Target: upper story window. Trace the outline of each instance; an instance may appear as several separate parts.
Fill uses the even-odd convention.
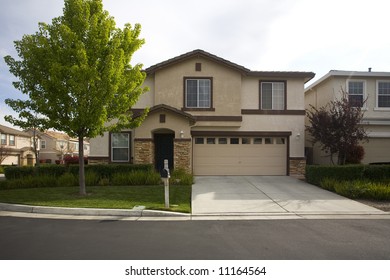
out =
[[[377,86],[377,107],[380,108],[390,108],[390,81],[378,81]]]
[[[7,145],[7,135],[5,134],[1,134],[1,145]]]
[[[41,140],[41,149],[46,149],[46,140]]]
[[[364,102],[365,90],[365,81],[353,81],[351,80],[347,82],[347,86],[348,98],[350,105],[354,107],[362,107]]]
[[[286,110],[286,81],[279,81],[271,82],[265,81],[260,83],[260,110]]]
[[[9,145],[11,146],[15,146],[16,142],[15,144],[15,135],[9,135]]]
[[[207,109],[212,107],[212,78],[185,78],[185,108],[194,108]]]

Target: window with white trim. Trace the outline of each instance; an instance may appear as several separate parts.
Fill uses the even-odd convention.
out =
[[[285,87],[286,83],[284,82],[261,82],[261,109],[264,110],[285,110]]]
[[[185,108],[211,108],[211,88],[212,84],[211,79],[185,79]]]
[[[380,108],[390,108],[390,81],[378,81],[377,86],[377,107]]]
[[[15,135],[9,135],[9,145],[11,146],[15,146],[16,142],[15,144]]]
[[[41,149],[46,149],[46,140],[41,140]]]
[[[1,145],[7,145],[7,135],[5,134],[1,134]]]
[[[130,160],[130,134],[128,133],[112,133],[111,136],[111,161],[114,162],[129,162]]]
[[[365,90],[365,81],[359,81],[349,80],[347,84],[348,99],[351,106],[356,107],[362,107],[364,102]]]

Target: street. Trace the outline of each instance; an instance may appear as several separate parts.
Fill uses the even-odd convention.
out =
[[[222,259],[309,260],[318,259],[322,260],[345,259],[390,259],[390,240],[388,236],[390,229],[390,220],[272,220],[250,221],[132,221],[100,220],[61,220],[8,217],[0,217],[0,259],[7,260],[29,259],[48,260],[52,259],[63,260],[80,260],[84,259],[99,260],[121,259],[156,260],[168,260],[172,259],[183,260]]]

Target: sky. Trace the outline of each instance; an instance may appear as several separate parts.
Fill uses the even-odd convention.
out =
[[[308,71],[316,73],[316,77],[308,84],[322,77],[331,70],[367,71],[370,66],[373,71],[390,71],[390,39],[388,13],[390,4],[389,0],[315,0],[198,0],[194,1],[178,0],[103,0],[104,7],[115,20],[118,27],[123,28],[125,23],[142,25],[141,37],[147,42],[134,54],[132,64],[141,63],[145,68],[196,49],[201,49],[255,71]],[[64,0],[0,0],[0,124],[12,126],[4,121],[4,115],[13,114],[12,110],[3,102],[7,98],[27,98],[13,88],[12,82],[17,80],[9,71],[3,57],[7,55],[18,58],[12,41],[21,39],[24,34],[34,34],[38,29],[38,22],[51,23],[52,19],[62,15]]]

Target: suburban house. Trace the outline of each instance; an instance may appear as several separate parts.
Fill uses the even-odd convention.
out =
[[[329,101],[342,98],[342,90],[348,93],[349,101],[361,107],[364,113],[363,124],[369,136],[369,142],[362,144],[365,151],[365,156],[362,162],[366,164],[373,163],[390,162],[390,72],[372,72],[370,68],[368,72],[344,71],[335,71],[334,69],[305,89],[305,108],[309,110],[311,105],[317,108],[326,105]],[[310,135],[306,136],[306,146],[308,161],[317,164],[331,164],[330,156],[321,151],[319,144],[313,145],[310,141]]]
[[[18,165],[22,166],[35,164],[35,155],[32,148],[32,137],[28,133],[11,128],[6,126],[0,125],[0,153],[1,165]]]
[[[315,74],[311,72],[287,72],[253,71],[202,50],[195,50],[150,67],[145,70],[147,77],[144,83],[150,90],[140,98],[137,104],[132,108],[135,115],[145,108],[150,108],[149,113],[142,125],[135,129],[124,130],[120,133],[107,133],[102,137],[91,139],[90,163],[115,163],[154,164],[157,170],[162,170],[164,159],[168,159],[170,168],[180,168],[197,175],[290,175],[302,173],[305,166],[304,145],[305,126],[304,84],[313,78]]]
[[[38,132],[40,139],[40,153],[39,157],[41,162],[49,163],[53,163],[63,160],[65,155],[78,156],[79,150],[79,146],[78,139],[69,137],[67,134],[61,132],[53,131],[46,131],[42,132]],[[89,154],[90,149],[88,141],[84,141],[84,155],[86,158]]]

